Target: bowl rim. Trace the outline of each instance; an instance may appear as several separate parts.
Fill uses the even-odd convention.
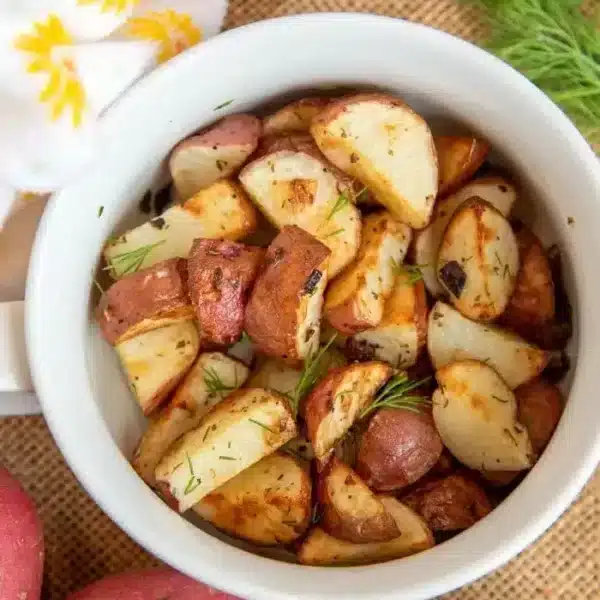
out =
[[[83,486],[101,508],[130,536],[150,552],[191,576],[202,579],[208,584],[250,599],[270,600],[295,599],[307,600],[316,596],[301,592],[232,576],[224,579],[221,565],[192,566],[190,559],[174,551],[170,554],[160,544],[159,531],[167,532],[172,519],[165,514],[166,525],[157,523],[154,531],[135,516],[135,507],[129,509],[117,493],[107,494],[105,476],[111,475],[105,467],[124,460],[113,441],[97,472],[90,468],[87,453],[79,451],[81,433],[61,412],[60,398],[64,391],[55,387],[53,370],[44,362],[48,351],[43,329],[48,309],[43,299],[48,280],[44,275],[45,255],[51,246],[52,233],[58,230],[56,217],[61,200],[73,192],[72,184],[53,196],[39,226],[31,258],[26,297],[26,335],[33,380],[50,430],[65,459]],[[596,156],[572,123],[539,89],[505,63],[470,43],[430,27],[393,18],[359,13],[320,13],[284,17],[257,22],[225,32],[189,50],[151,73],[129,90],[105,118],[109,123],[116,114],[123,113],[160,86],[165,74],[175,72],[183,64],[198,61],[207,47],[213,48],[247,40],[270,30],[328,24],[339,26],[382,28],[393,27],[399,33],[415,33],[434,44],[444,45],[450,50],[469,55],[503,78],[551,117],[553,126],[568,143],[568,148],[589,173],[589,183],[600,193],[600,177]],[[446,592],[466,584],[499,567],[530,544],[552,524],[575,498],[600,460],[600,430],[588,451],[563,487],[519,532],[500,542],[495,555],[470,557],[458,571],[431,582],[424,582],[403,591],[403,598],[416,600]],[[331,569],[286,564],[236,551],[243,555],[249,570],[263,568],[280,569],[286,576],[300,578],[310,569],[312,579],[320,579],[319,571],[331,576]],[[343,572],[349,582],[342,594],[322,594],[322,598],[364,599],[372,596],[363,589],[351,589],[367,571],[382,573],[397,561],[370,566],[344,568]],[[446,548],[437,555],[450,561],[455,558],[452,553],[463,544],[457,542],[469,531],[435,549]],[[401,560],[417,568],[431,551]],[[376,590],[374,595],[383,600],[397,597],[396,590]],[[95,407],[87,406],[83,410],[91,420],[102,418]],[[218,559],[230,556],[231,547],[226,551],[203,539],[205,544],[219,551]],[[126,491],[136,493],[146,485],[132,482]],[[590,359],[585,359],[585,372],[589,381],[593,367]],[[505,515],[508,509],[506,500],[496,511]],[[580,380],[584,365],[577,364],[577,376]],[[581,337],[588,339],[591,332],[584,330]],[[483,520],[468,531],[480,529]],[[540,474],[542,469],[533,469],[532,474]],[[500,538],[506,533],[498,532]]]

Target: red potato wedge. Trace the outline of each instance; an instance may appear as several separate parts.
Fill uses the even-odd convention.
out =
[[[195,512],[221,530],[229,534],[260,545],[290,544],[304,533],[310,524],[311,512],[312,483],[306,466],[288,454],[276,452],[251,466],[205,497],[192,508]]]
[[[412,366],[416,363],[421,350],[426,344],[428,322],[427,317],[428,312],[425,288],[423,282],[413,280],[414,274],[400,265],[392,293],[385,303],[381,322],[375,327],[356,334],[347,339],[345,346],[348,355],[357,360],[381,360],[387,362],[394,367],[405,368]]]
[[[183,320],[195,318],[188,291],[188,272],[186,260],[178,258],[174,258],[157,263],[151,267],[125,276],[114,283],[102,296],[96,311],[96,320],[105,338],[110,344],[114,345],[143,333]]]
[[[34,504],[18,482],[7,470],[0,466],[0,599],[7,600],[39,599],[41,594],[44,559],[44,547],[43,528]]]
[[[227,239],[235,241],[245,237],[254,231],[257,225],[258,213],[240,185],[232,181],[223,179],[202,190],[190,198],[182,205],[176,205],[166,210],[160,217],[151,220],[109,242],[104,250],[104,257],[110,270],[111,276],[116,279],[128,273],[152,266],[158,262],[175,257],[187,258],[195,238]]]
[[[428,224],[438,190],[438,164],[433,139],[427,123],[400,99],[380,93],[364,93],[335,100],[313,120],[310,131],[323,154],[336,166],[358,180],[398,219],[414,228],[420,229]]]
[[[176,387],[193,363],[198,353],[200,346],[198,331],[193,321],[183,321],[144,333],[120,343],[115,346],[125,373],[138,402],[145,415],[151,414],[161,406],[171,392]]]
[[[419,265],[427,289],[434,296],[438,297],[444,295],[444,289],[438,280],[436,268],[440,245],[447,226],[455,212],[464,202],[473,197],[479,197],[488,202],[507,218],[517,198],[517,189],[502,177],[481,177],[469,183],[451,195],[437,200],[431,221],[425,229],[415,232],[412,250],[415,264]]]
[[[392,376],[392,368],[386,363],[380,362],[355,363],[331,371],[316,385],[304,403],[304,417],[306,422],[307,436],[312,444],[317,458],[324,459],[360,416],[363,410],[370,405],[376,392]]]
[[[132,466],[149,485],[154,486],[155,482],[154,473],[156,467],[171,445],[181,436],[197,426],[205,415],[231,392],[243,385],[248,376],[248,368],[238,361],[218,352],[209,352],[201,354],[176,390],[167,406],[155,417],[150,420],[148,427],[141,439],[132,459]]]
[[[549,353],[527,342],[518,336],[494,325],[475,322],[466,318],[453,308],[439,300],[430,312],[427,343],[430,358],[435,368],[439,369],[457,360],[472,359],[481,361],[489,365],[497,371],[511,389],[515,388],[537,377],[547,365],[550,357]]]
[[[262,128],[260,120],[251,115],[242,114],[228,116],[201,132],[181,142],[172,150],[169,160],[169,167],[177,192],[183,200],[187,200],[199,191],[210,186],[218,180],[232,175],[242,166],[257,147]]]
[[[461,463],[472,469],[493,471],[522,470],[530,468],[533,462],[533,451],[527,430],[517,419],[517,403],[513,393],[497,373],[490,367],[478,361],[466,360],[452,363],[438,370],[435,375],[439,385],[433,396],[433,416],[437,430],[444,444]]]
[[[213,408],[195,429],[188,432],[175,443],[161,460],[155,470],[156,482],[165,486],[176,501],[180,512],[184,512],[196,504],[207,495],[252,465],[275,451],[298,434],[293,414],[287,398],[275,392],[259,388],[236,390]]]
[[[477,321],[492,321],[504,312],[515,288],[519,266],[519,253],[515,236],[510,225],[503,215],[490,204],[479,198],[471,198],[460,206],[454,214],[444,234],[439,250],[437,265],[438,280],[450,295],[451,303],[464,315]]]
[[[442,453],[443,445],[432,418],[428,412],[417,413],[401,409],[385,408],[378,411],[370,421],[367,429],[362,436],[358,453],[356,469],[367,485],[373,489],[384,492],[400,490],[414,483],[429,472],[438,462]]]
[[[319,527],[314,528],[303,542],[298,553],[298,558],[301,564],[320,566],[365,565],[397,559],[423,551],[434,546],[434,539],[431,531],[423,519],[411,509],[392,497],[380,496],[381,501],[388,512],[393,517],[400,532],[400,536],[390,541],[365,544],[355,544],[332,537]]]
[[[355,262],[331,283],[326,293],[324,311],[326,318],[335,329],[346,334],[354,334],[379,325],[383,317],[385,303],[394,290],[395,273],[405,257],[411,238],[410,228],[394,219],[390,213],[380,212],[369,215],[364,219],[362,231],[362,240]]]
[[[189,275],[189,292],[199,323],[202,341],[222,346],[228,346],[236,342],[242,335],[246,305],[250,290],[258,273],[265,253],[263,249],[225,240],[197,239],[193,244],[188,261]]]
[[[432,531],[454,531],[467,529],[491,512],[492,506],[484,490],[474,481],[470,478],[459,474],[454,474],[447,477],[428,482],[419,486],[408,494],[402,497],[401,501],[423,517]]]
[[[73,593],[68,596],[67,600],[115,600],[119,599],[138,600],[166,600],[170,598],[178,600],[239,600],[232,596],[218,591],[194,580],[174,570],[164,567],[160,567],[110,576],[93,583],[81,590]]]
[[[439,170],[439,183],[438,196],[443,197],[455,191],[470,180],[485,160],[490,150],[490,145],[482,139],[466,136],[435,136],[434,141],[437,154]]]
[[[272,114],[263,119],[263,131],[265,135],[279,134],[290,132],[308,132],[313,119],[332,101],[329,98],[314,96],[294,101],[286,105]]]
[[[260,351],[269,356],[277,357],[291,364],[296,364],[313,353],[319,344],[320,334],[320,323],[324,290],[327,283],[327,272],[330,250],[307,232],[294,225],[284,228],[268,248],[263,268],[256,281],[245,314],[245,330]]]
[[[322,513],[320,525],[327,533],[339,539],[357,543],[386,542],[398,537],[400,533],[393,517],[388,513],[383,504],[352,469],[334,456],[329,461],[324,469],[319,475],[318,495]]]

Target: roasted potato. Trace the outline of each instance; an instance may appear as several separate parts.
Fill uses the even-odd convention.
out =
[[[421,517],[411,509],[392,497],[386,496],[379,496],[386,509],[393,517],[400,532],[400,536],[390,541],[365,544],[355,544],[332,537],[319,527],[314,528],[303,542],[298,553],[298,560],[303,564],[320,566],[335,565],[363,565],[392,560],[410,555],[431,548],[434,544],[434,539],[431,531]]]
[[[104,250],[104,257],[114,279],[140,269],[149,267],[161,261],[176,257],[187,258],[194,240],[199,237],[235,240],[243,238],[255,229],[257,221],[257,211],[241,187],[236,183],[224,179],[217,182],[188,199],[183,205],[177,205],[168,209],[159,217],[151,220],[109,242]]]
[[[302,434],[297,437],[292,439],[281,448],[281,452],[287,453],[299,459],[306,461],[311,461],[315,458],[314,451],[311,444]]]
[[[290,103],[263,119],[263,131],[265,135],[279,134],[290,132],[308,132],[313,118],[319,114],[331,101],[329,98],[315,96],[300,99]]]
[[[148,484],[153,486],[155,482],[154,473],[156,467],[171,445],[182,435],[197,426],[205,415],[219,402],[234,390],[243,385],[248,376],[248,368],[238,361],[218,352],[207,352],[200,355],[175,392],[169,403],[156,417],[152,418],[134,454],[132,461],[133,467]]]
[[[456,211],[464,202],[472,197],[478,197],[488,202],[507,218],[517,197],[517,192],[514,186],[504,179],[497,177],[481,177],[469,183],[451,195],[437,201],[430,224],[425,229],[415,232],[412,250],[414,261],[419,266],[427,289],[434,296],[442,296],[445,292],[437,277],[436,268],[439,250],[443,235],[450,220]]]
[[[334,165],[361,181],[396,218],[414,228],[423,228],[428,224],[438,190],[438,164],[433,139],[427,123],[400,99],[380,93],[366,93],[339,99],[333,102],[314,118],[310,130],[317,144],[323,153]]]
[[[327,284],[328,263],[331,252],[327,247],[301,228],[294,226],[284,228],[268,248],[263,267],[256,281],[248,303],[245,315],[245,330],[261,352],[269,356],[278,357],[289,363],[295,364],[312,354],[320,341],[320,323],[324,291]]]
[[[322,509],[321,527],[328,533],[339,539],[357,543],[383,542],[392,540],[400,535],[395,521],[385,508],[383,504],[351,468],[333,456],[319,475],[318,492],[319,504]]]
[[[189,275],[189,292],[199,323],[202,341],[226,347],[236,342],[241,336],[243,330],[245,309],[250,290],[258,273],[265,253],[263,249],[225,240],[197,239],[193,244],[188,261]]]
[[[433,365],[438,369],[456,360],[471,359],[482,361],[495,369],[509,386],[513,389],[535,378],[542,372],[549,360],[549,353],[534,346],[512,333],[489,324],[478,323],[470,320],[445,303],[438,301],[430,312],[428,330],[428,349]]]
[[[210,493],[250,466],[272,453],[299,433],[288,400],[275,392],[259,388],[236,390],[213,408],[196,428],[183,435],[169,450],[156,467],[155,476],[157,482],[164,485],[177,502],[179,511],[184,512]]]
[[[443,448],[441,439],[428,412],[417,412],[392,408],[382,408],[370,420],[367,430],[362,435],[359,448],[356,468],[357,472],[372,489],[385,492],[400,490],[417,481],[431,470],[439,461]]]
[[[409,227],[397,221],[388,212],[379,212],[370,215],[364,219],[361,245],[355,262],[331,283],[326,293],[324,310],[326,318],[335,329],[345,334],[353,334],[378,325],[383,317],[385,302],[394,289],[395,274],[405,255],[411,238],[411,231]]]
[[[301,376],[301,371],[293,368],[276,359],[268,358],[261,359],[256,368],[252,373],[248,382],[248,387],[259,387],[276,391],[284,395],[292,395]]]
[[[192,508],[195,512],[218,528],[231,535],[262,545],[288,544],[300,537],[310,524],[312,484],[307,468],[291,456],[280,452],[275,452],[249,467],[203,498]]]
[[[381,322],[377,326],[346,338],[345,347],[349,356],[357,360],[381,360],[387,362],[394,367],[406,368],[415,365],[421,350],[426,343],[427,331],[427,300],[423,281],[414,281],[415,275],[405,267],[399,267],[392,293],[385,303]]]
[[[306,142],[307,148],[302,150],[279,150],[260,157],[248,164],[241,172],[240,179],[246,190],[267,218],[277,227],[296,225],[308,232],[332,250],[328,275],[332,278],[353,260],[359,248],[361,224],[360,214],[352,202],[353,193],[352,180],[338,178],[326,161],[319,156],[318,149],[310,150],[312,142]]]
[[[330,371],[313,389],[304,404],[304,414],[307,430],[307,436],[312,444],[317,458],[324,459],[331,451],[335,445],[350,428],[366,407],[370,405],[376,392],[392,376],[392,368],[385,362],[366,362],[353,364]]]
[[[196,325],[191,321],[186,320],[146,332],[124,341],[115,346],[130,386],[145,415],[149,415],[160,406],[186,373],[193,363],[200,348],[199,337]]]
[[[226,117],[203,131],[182,141],[172,150],[169,160],[169,168],[180,199],[186,200],[201,190],[208,187],[220,179],[233,175],[256,149],[261,132],[261,121],[252,115],[240,114]]]
[[[517,419],[517,405],[514,394],[494,369],[484,363],[472,360],[464,360],[452,363],[438,370],[435,375],[439,385],[433,396],[433,416],[435,424],[444,444],[461,463],[473,469],[495,471],[528,469],[533,463],[533,451],[527,430]]]
[[[143,333],[184,320],[195,318],[188,291],[188,279],[187,264],[184,259],[174,258],[157,263],[151,267],[125,276],[113,284],[102,296],[96,310],[96,319],[106,340],[114,345]]]
[[[431,481],[419,486],[408,494],[402,497],[401,501],[423,517],[432,531],[454,531],[467,529],[491,512],[492,506],[485,492],[472,478],[459,474],[454,474],[441,479]]]
[[[519,254],[515,236],[510,225],[503,215],[490,204],[479,198],[472,198],[462,204],[453,215],[445,231],[439,250],[437,265],[438,280],[448,292],[452,303],[463,315],[478,321],[492,321],[503,313],[514,291],[519,267]]]
[[[434,141],[437,154],[439,170],[439,183],[438,196],[443,197],[456,190],[472,178],[475,173],[483,163],[489,153],[490,147],[488,143],[478,138],[466,136],[435,136]]]

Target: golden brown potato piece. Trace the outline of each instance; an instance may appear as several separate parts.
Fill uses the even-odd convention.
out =
[[[327,283],[327,272],[330,250],[320,242],[299,227],[290,226],[284,228],[268,248],[263,268],[256,281],[245,314],[245,330],[261,352],[267,355],[280,358],[292,364],[297,363],[313,353],[318,346],[320,337],[320,323],[324,291]]]
[[[385,542],[398,537],[400,533],[392,516],[388,513],[383,504],[352,469],[334,456],[329,461],[323,471],[319,474],[318,497],[323,512],[320,526],[328,533],[339,539],[357,543]]]
[[[187,265],[184,259],[175,258],[163,261],[143,270],[126,276],[115,282],[102,296],[96,310],[96,319],[106,340],[114,345],[148,331],[186,319],[193,319],[194,315],[188,292],[188,282]]]
[[[188,262],[190,295],[200,327],[201,339],[205,342],[223,346],[231,345],[239,339],[243,330],[246,304],[250,289],[257,275],[265,253],[263,249],[225,240],[197,239],[193,244]]]
[[[180,142],[172,151],[169,161],[169,167],[177,191],[181,199],[186,200],[202,189],[208,187],[219,179],[231,176],[243,165],[256,148],[261,132],[261,121],[252,115],[240,114],[226,117],[199,133]]]
[[[401,501],[423,517],[432,531],[454,531],[467,529],[491,512],[492,506],[484,490],[473,480],[463,475],[455,474],[444,478],[428,482],[419,486],[409,494],[402,497]]]
[[[263,119],[263,132],[267,135],[291,132],[308,132],[313,119],[316,116],[332,101],[329,98],[314,96],[294,101],[286,105],[274,113],[268,116]]]
[[[437,153],[439,169],[439,185],[438,196],[443,197],[456,190],[472,178],[475,173],[484,162],[490,149],[489,144],[483,140],[474,137],[464,136],[435,136],[434,141]]]
[[[278,451],[251,466],[203,498],[193,509],[198,514],[226,533],[262,545],[289,544],[302,535],[309,526],[311,514],[311,481],[307,468],[290,455]]]
[[[490,321],[502,314],[508,304],[515,287],[519,266],[518,246],[513,231],[505,217],[490,204],[479,198],[472,198],[460,206],[453,216],[444,234],[439,250],[437,265],[438,279],[450,295],[451,303],[464,315],[477,321]]]
[[[355,363],[330,371],[325,378],[314,387],[304,404],[304,414],[307,430],[307,435],[313,446],[316,457],[322,459],[328,455],[338,441],[350,428],[366,407],[370,405],[376,392],[392,376],[392,369],[387,363],[379,362]]]
[[[401,409],[385,408],[380,410],[374,415],[361,439],[356,468],[357,472],[371,488],[384,492],[399,490],[417,481],[432,469],[441,457],[443,447],[441,439],[436,429],[431,416],[427,411],[417,413]]]
[[[355,544],[332,537],[319,527],[314,528],[303,542],[298,553],[298,558],[301,564],[324,566],[331,565],[365,565],[392,560],[410,555],[431,548],[434,544],[434,539],[431,531],[423,519],[411,509],[392,497],[386,496],[379,496],[387,511],[393,516],[401,535],[390,541],[365,544]]]
[[[411,230],[405,225],[395,220],[389,212],[379,212],[370,215],[363,220],[362,239],[356,261],[332,282],[327,291],[324,310],[326,318],[335,329],[345,334],[353,334],[378,325],[382,319],[386,300],[392,293],[398,265],[402,264],[411,239]]]
[[[438,164],[433,139],[427,123],[400,99],[380,93],[364,93],[335,100],[312,121],[311,132],[318,146],[328,159],[339,168],[361,181],[396,218],[414,228],[422,228],[428,224],[438,189]]]

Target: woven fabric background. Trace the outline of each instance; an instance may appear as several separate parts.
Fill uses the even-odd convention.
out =
[[[158,562],[125,535],[94,503],[82,489],[62,459],[42,418],[37,416],[0,419],[0,460],[22,483],[35,500],[45,527],[46,553],[44,600],[63,600],[67,593],[105,575],[154,565]],[[554,527],[535,544],[503,568],[473,584],[446,596],[443,600],[600,600],[600,472],[598,472],[577,501]],[[487,34],[477,10],[453,0],[232,0],[226,26],[232,27],[267,18],[297,13],[323,11],[361,11],[406,18],[428,24],[473,41],[481,40]]]

